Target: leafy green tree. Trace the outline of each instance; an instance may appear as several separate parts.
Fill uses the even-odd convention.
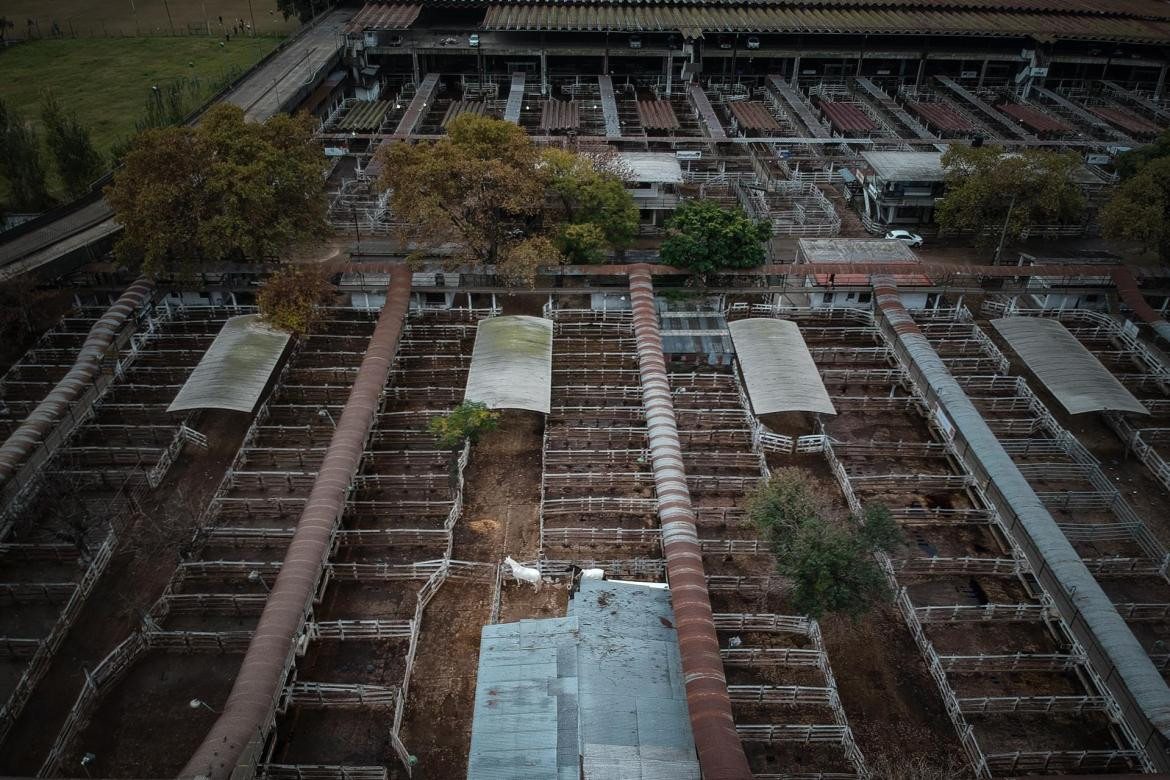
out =
[[[306,22],[312,19],[314,15],[326,9],[333,0],[277,0],[277,6],[285,19],[295,16],[302,22]]]
[[[41,211],[52,206],[54,202],[48,191],[45,166],[43,161],[39,137],[21,116],[7,108],[4,102],[0,100],[0,177],[7,183],[11,198],[11,207],[18,210]]]
[[[540,268],[564,264],[565,259],[553,241],[546,237],[537,235],[517,242],[510,246],[509,251],[495,266],[496,273],[506,284],[532,286]]]
[[[1146,250],[1158,252],[1163,261],[1170,259],[1170,181],[1166,180],[1170,172],[1170,131],[1159,136],[1155,142],[1119,156],[1118,168],[1122,181],[1101,213],[1102,232],[1107,238],[1136,242]]]
[[[74,113],[66,111],[53,93],[46,94],[42,108],[42,118],[46,133],[46,140],[59,176],[70,196],[77,197],[88,191],[89,185],[103,174],[104,166],[101,156],[94,146],[88,128],[81,124]]]
[[[795,468],[782,468],[774,471],[748,497],[746,508],[747,516],[778,551],[784,549],[790,541],[796,529],[807,523],[817,521],[822,510],[810,487],[808,472]]]
[[[901,530],[888,507],[881,503],[865,505],[859,531],[860,539],[868,549],[889,552],[893,551],[903,540],[903,535]]]
[[[604,232],[597,224],[590,222],[563,225],[556,239],[556,247],[570,262],[579,264],[596,263],[601,262],[605,257],[605,250],[606,240]]]
[[[1152,143],[1143,145],[1125,152],[1118,156],[1115,166],[1122,182],[1135,176],[1148,164],[1160,158],[1170,157],[1170,129],[1161,133]]]
[[[464,440],[469,440],[474,444],[482,434],[496,429],[500,415],[498,411],[490,410],[483,402],[465,401],[445,416],[432,418],[428,425],[428,430],[437,437],[439,445],[446,448],[456,448],[462,445]]]
[[[626,248],[637,234],[639,223],[639,213],[632,196],[622,183],[620,166],[610,158],[606,156],[579,154],[556,148],[544,150],[542,162],[549,178],[551,189],[564,212],[563,217],[570,225],[593,224],[599,229],[606,243],[618,250]]]
[[[1074,180],[1083,163],[1077,153],[1030,149],[1008,153],[998,146],[972,147],[952,144],[942,158],[946,179],[946,192],[935,210],[936,221],[944,232],[973,232],[979,249],[990,250],[997,246],[1002,235],[1007,243],[1018,241],[1028,226],[1038,224],[1067,223],[1080,217],[1084,211],[1086,199]]]
[[[335,289],[319,266],[286,266],[267,278],[257,293],[257,304],[265,321],[275,327],[297,334],[309,333],[321,316],[322,308],[332,302],[336,294]]]
[[[186,272],[207,264],[271,258],[294,245],[326,235],[324,184],[325,158],[313,138],[315,120],[304,114],[295,117],[279,114],[262,123],[246,123],[241,108],[221,103],[207,112],[199,126],[149,129],[140,134],[106,194],[124,230],[117,248],[123,258],[140,263],[145,273]]]
[[[682,203],[666,223],[667,235],[661,246],[660,255],[664,263],[702,274],[733,268],[745,268],[759,266],[766,261],[766,244],[771,235],[771,225],[766,221],[757,221],[750,218],[739,208],[727,209],[710,200],[689,200]]]

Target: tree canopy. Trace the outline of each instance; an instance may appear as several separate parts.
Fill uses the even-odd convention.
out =
[[[392,144],[377,151],[383,168],[381,186],[390,192],[389,207],[400,227],[400,239],[422,251],[445,246],[455,262],[474,266],[493,265],[501,276],[515,284],[530,283],[541,266],[559,265],[569,259],[587,263],[602,258],[604,246],[626,247],[637,230],[637,210],[617,175],[596,158],[556,149],[541,151],[518,125],[500,120],[465,114],[448,123],[446,137],[432,142]]]
[[[440,446],[448,448],[456,448],[461,446],[465,439],[475,443],[482,434],[496,429],[500,416],[498,411],[490,410],[484,403],[476,401],[464,401],[445,416],[435,417],[430,420],[428,426],[429,432],[436,436]]]
[[[51,92],[46,95],[42,109],[42,119],[45,127],[47,143],[59,176],[70,196],[77,197],[86,193],[90,185],[103,174],[105,167],[101,156],[94,146],[88,128],[81,124],[73,112],[67,112]]]
[[[660,249],[662,262],[701,274],[727,269],[755,267],[766,261],[766,245],[771,236],[771,225],[767,222],[752,219],[739,207],[728,209],[711,200],[688,200],[680,204],[666,224],[667,236]]]
[[[901,541],[901,532],[888,509],[882,504],[867,505],[862,517],[836,522],[827,517],[827,511],[813,492],[811,475],[795,467],[776,470],[748,497],[747,514],[769,541],[777,559],[777,570],[793,580],[791,599],[794,608],[815,618],[834,613],[858,617],[887,594],[886,581],[873,554],[878,551],[892,551]]]
[[[257,292],[257,304],[264,320],[273,326],[297,334],[308,333],[320,318],[322,307],[330,303],[335,296],[336,290],[326,277],[324,270],[318,266],[286,266],[268,277]]]
[[[125,230],[117,248],[123,258],[140,264],[146,273],[191,271],[205,264],[227,261],[261,260],[272,257],[294,244],[322,236],[326,233],[324,186],[325,158],[313,140],[314,118],[277,114],[263,123],[246,123],[241,108],[222,103],[209,110],[198,126],[149,129],[140,134],[106,194]]]
[[[7,183],[11,198],[11,208],[25,211],[42,211],[54,205],[54,200],[49,193],[46,180],[46,170],[42,156],[39,137],[23,117],[11,110],[0,99],[0,177]]]
[[[1003,234],[1007,243],[1019,240],[1028,225],[1063,223],[1079,218],[1085,209],[1085,198],[1074,178],[1083,164],[1077,153],[1030,149],[1008,153],[998,146],[972,147],[952,144],[941,160],[946,172],[946,192],[935,211],[936,221],[944,232],[974,232],[977,247],[987,250],[995,247]]]
[[[1155,142],[1123,154],[1119,157],[1117,166],[1122,182],[1101,212],[1102,233],[1109,238],[1137,242],[1148,250],[1157,251],[1164,261],[1170,258],[1170,145],[1170,131],[1159,136]]]

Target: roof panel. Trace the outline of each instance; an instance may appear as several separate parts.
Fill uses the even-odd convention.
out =
[[[795,411],[837,414],[797,324],[791,321],[767,318],[752,318],[730,322],[729,326],[748,397],[756,416]]]
[[[421,4],[416,5],[392,3],[368,3],[355,14],[345,28],[346,33],[359,32],[365,30],[404,30],[410,27],[417,18],[422,8]]]
[[[551,406],[551,380],[553,325],[549,319],[527,316],[500,316],[484,319],[479,324],[466,386],[465,400],[485,403],[490,409],[521,409],[548,414]]]
[[[1149,414],[1148,410],[1056,319],[1021,316],[991,320],[992,324],[1036,377],[1071,415],[1097,411],[1114,411]]]
[[[168,412],[210,408],[231,410],[252,413],[290,338],[290,334],[265,325],[258,314],[229,318],[168,408]]]

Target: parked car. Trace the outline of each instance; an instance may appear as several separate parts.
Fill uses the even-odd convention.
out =
[[[750,36],[746,41],[746,48],[752,50],[756,50],[760,48],[760,43],[759,38],[755,36]]]
[[[390,47],[399,47],[403,45],[404,41],[403,36],[399,35],[392,35],[387,39],[386,44]]]
[[[439,46],[449,46],[458,44],[458,39],[449,36],[439,39]]]
[[[477,34],[470,34],[468,41],[468,45],[474,48],[479,47],[480,43],[480,36]]]
[[[920,247],[923,243],[923,238],[919,235],[912,233],[908,231],[899,229],[890,231],[885,235],[885,239],[901,241],[912,247]]]
[[[726,36],[719,36],[718,41],[718,48],[723,49],[732,49],[732,43],[731,39]]]
[[[629,48],[634,49],[638,49],[642,48],[642,40],[640,36],[636,35],[631,35],[628,40]]]

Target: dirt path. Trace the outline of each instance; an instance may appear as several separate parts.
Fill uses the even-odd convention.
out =
[[[189,539],[193,529],[191,513],[206,506],[238,450],[247,426],[236,412],[207,413],[198,428],[208,436],[209,446],[207,453],[187,447],[158,489],[151,493],[144,514],[131,520],[107,569],[97,583],[10,734],[0,754],[0,773],[28,776],[35,776],[80,690],[85,668],[92,669],[137,626],[140,618],[160,596],[177,565],[179,548]]]
[[[446,582],[426,609],[404,727],[403,743],[420,760],[412,777],[429,780],[465,777],[470,740],[481,628],[488,622],[491,606],[491,588],[483,584]],[[521,560],[536,558],[539,544],[539,510],[542,442],[542,418],[534,413],[504,412],[497,430],[484,436],[472,452],[466,476],[464,513],[455,529],[453,559],[498,563],[506,554]],[[508,614],[505,619],[534,616],[532,611],[522,609],[520,614]]]

